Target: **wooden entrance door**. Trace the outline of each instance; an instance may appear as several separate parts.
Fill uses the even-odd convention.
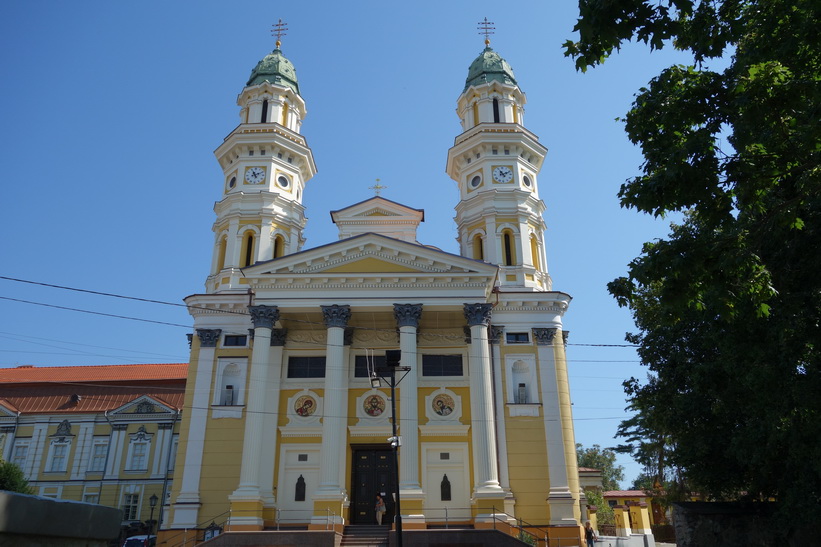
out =
[[[352,487],[353,492],[352,501],[352,524],[376,524],[375,508],[376,495],[380,494],[384,498],[387,510],[383,517],[383,525],[392,522],[393,516],[392,483],[392,454],[390,449],[354,448]]]

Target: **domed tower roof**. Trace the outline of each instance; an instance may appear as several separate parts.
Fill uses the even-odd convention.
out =
[[[511,85],[518,85],[514,76],[512,67],[497,53],[487,45],[482,53],[471,63],[466,81],[465,87],[463,91],[468,89],[471,85],[479,85],[493,81],[497,81]]]
[[[250,86],[257,85],[266,81],[270,83],[290,87],[293,91],[299,95],[299,87],[295,69],[292,63],[283,55],[278,46],[276,49],[262,59],[253,70],[246,86]]]

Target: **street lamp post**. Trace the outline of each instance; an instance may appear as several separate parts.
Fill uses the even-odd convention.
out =
[[[158,501],[156,494],[152,494],[152,495],[149,499],[150,510],[149,529],[149,538],[153,533],[153,525],[154,523],[153,518],[153,514]]]
[[[399,473],[398,450],[401,445],[401,437],[397,435],[396,405],[395,388],[412,368],[408,366],[400,366],[401,356],[401,350],[387,350],[385,354],[385,367],[375,371],[389,386],[391,390],[391,410],[392,436],[388,440],[391,444],[393,455],[395,502],[395,513],[394,517],[396,525],[397,546],[402,547],[402,527],[401,506],[399,482]],[[375,376],[370,380],[373,388],[381,387],[380,379]],[[395,379],[397,371],[406,373],[399,380]]]

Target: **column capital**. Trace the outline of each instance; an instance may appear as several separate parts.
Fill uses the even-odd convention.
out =
[[[161,430],[169,430],[173,428],[173,424],[171,423],[159,423],[158,425],[158,429]]]
[[[279,310],[277,306],[256,305],[248,307],[254,327],[255,328],[267,328],[271,329],[279,318]]]
[[[349,305],[339,305],[335,304],[330,306],[321,306],[321,307],[326,328],[338,327],[342,328],[346,327],[351,315],[351,310]]]
[[[469,326],[487,326],[490,322],[492,309],[493,305],[489,303],[464,303],[464,314]]]
[[[128,427],[128,424],[112,424],[112,429],[115,431],[126,431]]]
[[[416,328],[418,328],[423,306],[422,304],[394,304],[394,316],[397,323],[398,327],[409,326]]]
[[[504,326],[498,325],[491,325],[489,331],[489,342],[492,344],[500,344],[502,335],[504,331]]]
[[[215,348],[221,334],[221,329],[196,329],[197,334],[200,340],[200,346],[203,347]]]
[[[287,329],[281,328],[273,328],[271,334],[270,345],[273,347],[280,347],[285,345],[287,333]]]
[[[570,333],[570,331],[564,331],[563,329],[562,334],[562,340],[564,345],[567,346],[568,341]]]
[[[537,346],[552,345],[555,335],[558,329],[554,328],[533,328],[532,330],[533,336],[536,342]]]

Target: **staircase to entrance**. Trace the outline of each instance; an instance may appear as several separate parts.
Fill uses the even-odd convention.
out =
[[[388,547],[389,526],[369,525],[350,525],[344,527],[343,537],[340,545],[344,547],[352,546],[361,547]]]

